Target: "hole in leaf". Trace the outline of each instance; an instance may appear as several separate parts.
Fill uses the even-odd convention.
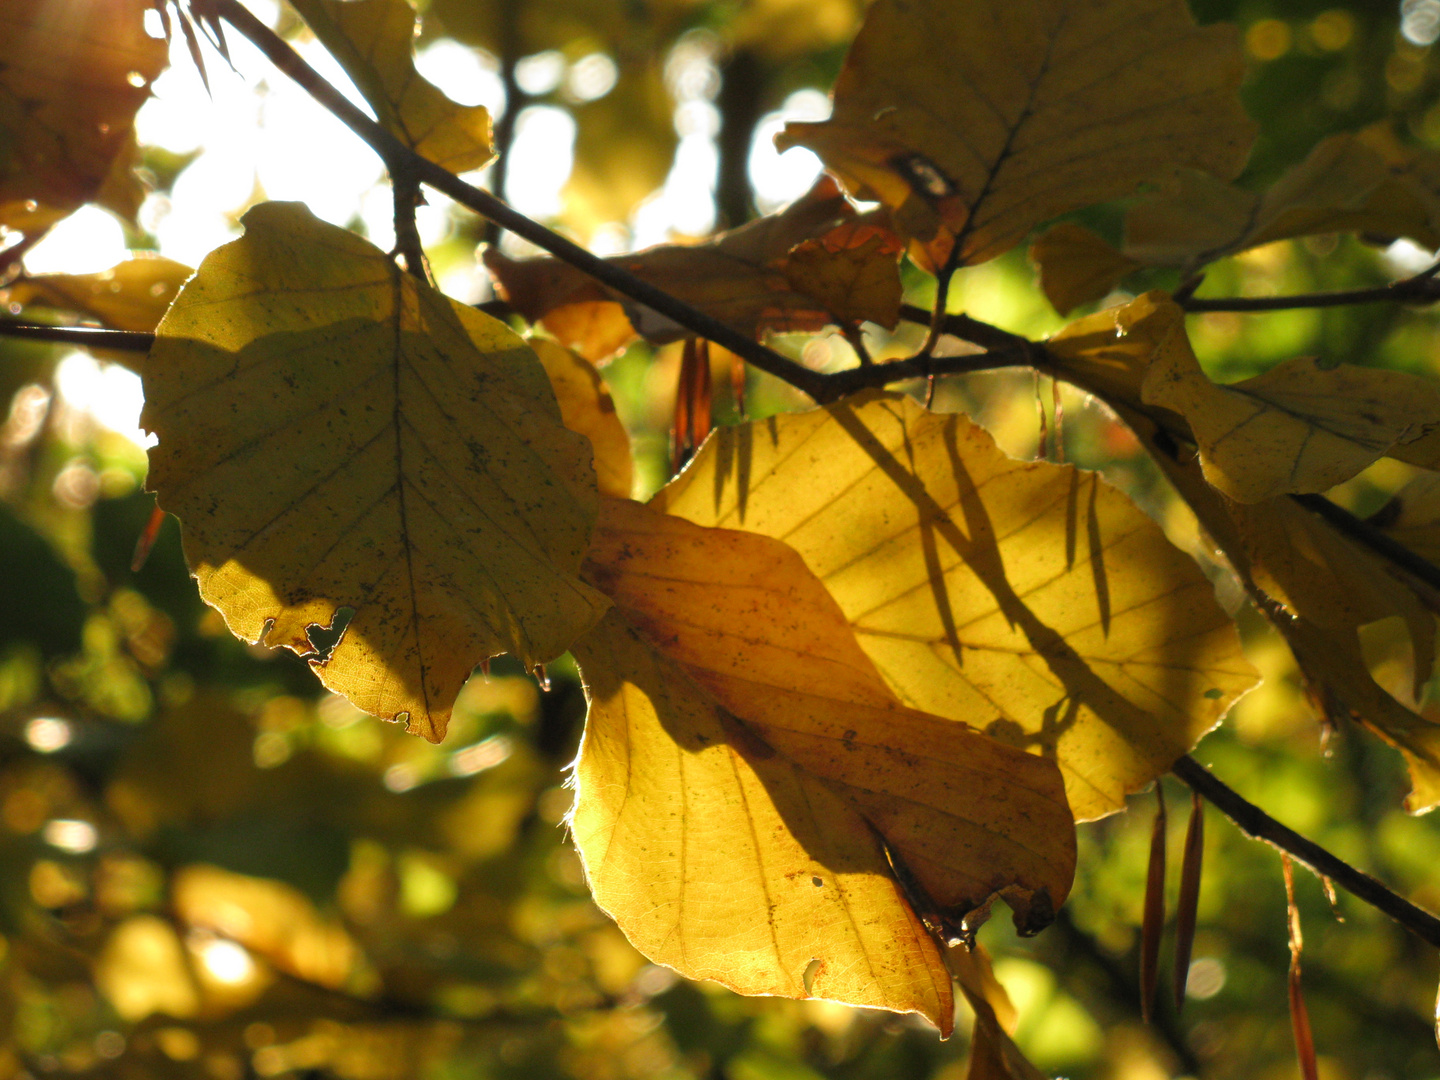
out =
[[[343,637],[344,632],[355,614],[355,609],[348,607],[340,607],[335,612],[329,625],[311,624],[306,628],[306,635],[313,653],[305,658],[312,662],[322,664],[328,661]]]

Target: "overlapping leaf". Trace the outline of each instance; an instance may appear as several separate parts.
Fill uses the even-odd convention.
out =
[[[193,272],[190,267],[160,256],[132,258],[104,271],[84,275],[55,274],[26,277],[9,286],[3,293],[9,302],[24,305],[41,305],[80,314],[116,329],[144,332],[153,331],[183,284]]]
[[[148,0],[11,0],[0,9],[0,226],[24,232],[42,231],[86,202],[95,201],[129,218],[135,215],[145,191],[133,168],[139,159],[133,131],[135,113],[150,94],[150,85],[167,64],[167,43],[147,35],[142,21]]]
[[[1419,812],[1440,803],[1440,725],[1428,722],[1384,691],[1366,669],[1358,634],[1360,626],[1396,615],[1406,622],[1414,648],[1416,685],[1428,678],[1433,664],[1435,599],[1418,583],[1338,532],[1285,495],[1248,504],[1234,502],[1209,483],[1199,456],[1176,443],[1189,435],[1180,417],[1172,417],[1174,430],[1161,429],[1165,413],[1141,406],[1140,393],[1151,358],[1183,331],[1183,314],[1161,294],[1146,294],[1130,304],[1080,320],[1048,343],[1048,351],[1061,361],[1061,374],[1102,395],[1143,441],[1257,603],[1288,642],[1300,666],[1317,711],[1334,723],[1353,718],[1404,752],[1414,787],[1406,805]]]
[[[360,90],[384,127],[416,152],[455,173],[481,168],[493,158],[490,116],[484,106],[459,106],[418,74],[413,64],[416,13],[405,0],[297,0],[296,8]]]
[[[1017,925],[1032,931],[1048,923],[1070,887],[1075,842],[1059,773],[1050,762],[1008,748],[960,724],[902,707],[859,647],[842,612],[794,551],[764,536],[701,527],[629,501],[604,500],[586,575],[614,599],[614,611],[574,646],[592,704],[576,775],[578,794],[572,825],[595,897],[644,953],[692,977],[714,978],[742,992],[824,997],[924,1015],[947,1033],[951,1017],[949,974],[912,904],[956,923],[999,892],[1015,910]],[[914,883],[915,902],[896,881],[896,873]]]
[[[589,362],[567,349],[544,339],[532,338],[528,342],[546,371],[559,406],[563,423],[569,429],[585,436],[593,448],[598,489],[601,494],[621,498],[630,497],[633,483],[633,461],[628,433],[618,417],[613,400],[599,373]]]
[[[796,548],[838,601],[870,657],[904,703],[969,723],[1003,741],[1053,757],[1065,774],[1067,795],[1078,819],[1094,818],[1121,808],[1125,794],[1149,782],[1196,742],[1255,680],[1230,624],[1200,571],[1131,503],[1092,473],[1005,457],[985,432],[962,417],[929,414],[903,396],[865,395],[826,409],[717,432],[685,473],[657,496],[657,505],[694,521],[774,535]]]
[[[830,323],[872,319],[893,327],[898,318],[899,296],[898,250],[881,222],[862,220],[830,181],[823,181],[811,193],[783,211],[693,246],[665,245],[608,260],[748,335],[759,337],[768,332],[815,331]],[[530,321],[541,321],[551,333],[592,361],[602,360],[639,334],[653,341],[672,341],[682,333],[675,324],[606,290],[579,270],[550,257],[515,262],[491,248],[484,259],[509,302]]]
[[[1311,356],[1292,359],[1259,376],[1225,386],[1212,383],[1201,368],[1178,318],[1174,332],[1159,342],[1147,368],[1142,389],[1143,403],[1168,408],[1185,417],[1198,443],[1206,479],[1230,497],[1244,503],[1256,503],[1284,493],[1320,493],[1356,475],[1398,444],[1411,442],[1440,425],[1440,390],[1432,381],[1406,373],[1341,365],[1326,370]]]
[[[879,0],[870,9],[835,86],[833,117],[825,123],[790,123],[778,143],[808,146],[860,197],[883,201],[904,233],[927,246],[929,262],[943,263],[956,242],[958,264],[973,264],[1002,254],[1046,218],[1128,193],[1169,167],[1185,165],[1232,178],[1245,162],[1253,131],[1236,95],[1243,69],[1233,27],[1196,27],[1184,0],[978,0],[960,4],[939,0]]]
[[[1060,312],[1103,297],[1125,274],[1142,265],[1179,267],[1190,273],[1213,260],[1274,241],[1310,235],[1351,232],[1410,238],[1428,248],[1440,247],[1440,154],[1404,149],[1378,129],[1330,136],[1265,192],[1248,191],[1203,172],[1181,170],[1169,178],[1163,190],[1138,202],[1127,214],[1123,254],[1092,233],[1072,224],[1057,226],[1038,241],[1032,251],[1046,294]]]
[[[456,306],[398,271],[382,252],[351,234],[320,222],[299,204],[269,203],[246,214],[247,235],[211,254],[167,314],[143,371],[147,403],[141,422],[159,436],[147,484],[183,523],[187,558],[205,596],[239,636],[311,655],[321,680],[372,714],[407,718],[409,729],[439,741],[456,694],[476,663],[495,653],[512,652],[530,666],[555,658],[605,610],[605,600],[575,577],[595,518],[595,481],[587,441],[565,429],[543,369],[523,343],[495,320]],[[313,658],[307,628],[329,624],[342,607],[355,612],[331,656]]]

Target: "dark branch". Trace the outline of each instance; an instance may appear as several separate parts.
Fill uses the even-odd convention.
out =
[[[825,377],[795,363],[705,313],[690,306],[515,211],[490,193],[474,188],[440,166],[415,153],[346,99],[339,91],[310,67],[289,45],[236,0],[215,0],[215,12],[265,53],[266,57],[351,129],[380,155],[392,174],[408,169],[417,180],[447,194],[450,198],[575,267],[606,286],[736,354],[757,367],[820,400],[825,391]]]
[[[1440,949],[1440,919],[1400,896],[1373,877],[1353,867],[1319,845],[1288,828],[1231,789],[1187,754],[1173,765],[1174,774],[1213,804],[1247,834],[1271,844],[1395,920],[1418,937]]]
[[[154,341],[154,335],[149,333],[85,327],[70,327],[23,323],[9,319],[0,319],[0,336],[4,336],[73,345],[83,347],[136,352],[148,352]]]
[[[1260,312],[1379,303],[1426,304],[1440,301],[1440,282],[1428,271],[1417,276],[1381,286],[1351,290],[1269,297],[1239,297],[1208,299],[1176,296],[1175,301],[1188,313],[1225,312]]]

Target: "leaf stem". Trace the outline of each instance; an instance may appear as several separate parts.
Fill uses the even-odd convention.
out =
[[[709,315],[694,308],[519,213],[492,194],[469,185],[444,168],[415,153],[350,102],[302,59],[287,43],[236,0],[214,0],[215,12],[256,46],[265,56],[376,151],[393,174],[407,168],[418,181],[443,192],[455,201],[525,239],[619,293],[646,306],[683,327],[734,352],[759,369],[773,375],[819,400],[826,387],[825,376],[803,367]]]
[[[1264,840],[1390,917],[1430,945],[1440,949],[1440,919],[1397,894],[1376,879],[1345,862],[1329,851],[1285,826],[1227,786],[1190,756],[1186,754],[1171,767],[1175,775],[1213,804],[1243,831],[1255,839]]]

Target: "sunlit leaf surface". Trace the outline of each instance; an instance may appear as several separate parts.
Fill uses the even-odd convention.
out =
[[[1078,819],[1094,818],[1121,808],[1124,796],[1170,768],[1255,680],[1228,618],[1214,601],[1211,586],[1188,557],[1170,545],[1152,521],[1093,473],[1006,457],[985,432],[962,416],[930,414],[902,396],[868,394],[825,409],[717,432],[683,475],[657,496],[657,505],[694,521],[774,535],[797,549],[839,602],[866,651],[906,704],[971,724],[1000,740],[1052,757],[1065,773],[1067,796]]]
[[[700,527],[634,503],[606,500],[586,573],[615,600],[614,613],[574,646],[592,705],[576,775],[578,794],[572,825],[594,894],[644,953],[691,976],[716,979],[742,992],[821,997],[922,1014],[946,1032],[950,1021],[949,975],[911,904],[957,923],[997,892],[1015,909],[1017,924],[1034,931],[1050,921],[1073,873],[1073,832],[1059,774],[1051,763],[1017,752],[959,724],[902,707],[859,647],[841,611],[792,550],[764,536]],[[886,847],[914,885],[912,901],[891,872]]]
[[[930,261],[942,264],[956,242],[960,265],[992,259],[1020,241],[1036,224],[1061,213],[1128,193],[1170,166],[1189,165],[1229,178],[1241,170],[1254,130],[1240,107],[1237,91],[1243,67],[1233,27],[1196,27],[1184,0],[981,0],[960,4],[939,0],[880,0],[871,7],[834,88],[835,111],[828,122],[788,124],[779,145],[807,145],[856,195],[885,202],[905,234],[928,245]]]
[[[405,275],[369,243],[317,220],[298,204],[270,203],[246,215],[247,236],[212,253],[168,313],[144,370],[147,427],[158,435],[147,483],[184,525],[187,557],[203,593],[240,637],[313,655],[308,628],[330,625],[342,607],[355,612],[332,656],[314,658],[321,680],[376,716],[407,718],[410,730],[440,740],[455,696],[475,665],[492,654],[512,652],[530,667],[553,659],[598,618],[606,602],[575,577],[594,518],[595,482],[588,443],[564,429],[544,370],[524,343],[494,319],[458,308]]]

